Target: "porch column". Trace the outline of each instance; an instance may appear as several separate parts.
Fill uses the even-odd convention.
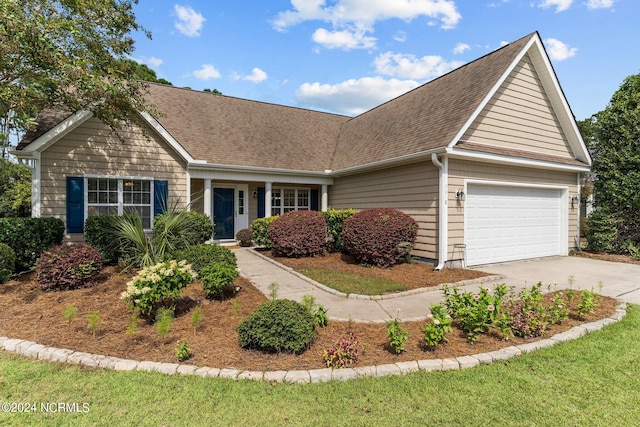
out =
[[[322,185],[321,188],[321,210],[322,212],[326,212],[328,208],[328,186],[326,185]]]
[[[203,202],[204,206],[203,206],[205,214],[212,218],[213,217],[212,208],[212,203],[211,184],[211,180],[205,178],[204,183],[204,193]]]
[[[272,209],[272,183],[270,182],[265,182],[265,217],[271,217]]]

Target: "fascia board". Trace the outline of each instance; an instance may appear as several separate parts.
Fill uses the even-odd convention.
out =
[[[78,111],[68,117],[41,136],[32,142],[22,150],[16,150],[15,156],[21,156],[17,153],[42,152],[90,118],[94,115],[89,111]],[[24,154],[23,157],[27,157]]]

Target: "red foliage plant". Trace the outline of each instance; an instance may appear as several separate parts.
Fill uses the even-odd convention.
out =
[[[327,229],[325,217],[320,212],[312,211],[292,211],[281,216],[269,225],[269,238],[273,243],[273,251],[276,256],[281,256],[295,258],[304,257],[319,256],[323,255],[327,237]]]
[[[388,208],[361,210],[343,222],[343,237],[345,250],[353,256],[359,263],[384,267],[388,267],[398,263],[404,261],[414,246],[418,227],[414,219],[400,211]]]
[[[87,286],[90,282],[100,271],[102,267],[103,259],[101,253],[95,248],[89,245],[83,244],[76,245],[62,245],[54,247],[42,253],[36,264],[36,279],[42,290],[69,290]]]

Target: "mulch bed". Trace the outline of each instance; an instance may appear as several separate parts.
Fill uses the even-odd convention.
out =
[[[318,334],[312,346],[301,355],[281,354],[266,354],[242,349],[237,342],[236,326],[266,298],[247,279],[239,278],[235,284],[242,289],[233,299],[222,301],[210,301],[205,299],[201,286],[197,284],[189,285],[177,308],[176,319],[171,332],[163,339],[152,325],[141,322],[134,336],[126,334],[131,313],[119,297],[131,275],[122,272],[116,267],[107,267],[92,287],[62,292],[44,292],[39,290],[33,275],[27,274],[0,286],[0,336],[29,340],[50,346],[131,359],[164,362],[177,362],[175,350],[179,341],[187,340],[193,356],[183,363],[200,366],[225,367],[247,370],[283,370],[324,368],[323,352],[332,346],[339,337],[351,330],[355,333],[361,342],[367,344],[365,352],[356,366],[363,366],[435,358],[447,358],[489,351],[530,341],[522,339],[502,340],[498,334],[490,333],[483,336],[474,345],[468,342],[463,332],[457,330],[449,336],[449,341],[433,350],[424,349],[421,330],[427,321],[404,322],[403,327],[411,334],[405,351],[397,356],[388,350],[385,325],[330,321],[327,327],[318,329]],[[592,321],[609,316],[615,312],[618,302],[603,296],[595,312],[585,320]],[[191,322],[191,309],[200,304],[204,314],[204,321],[195,334]],[[584,321],[569,317],[564,323],[546,332],[543,338],[564,331]],[[87,327],[87,315],[95,311],[101,315],[95,339]],[[79,313],[69,328],[62,311],[69,305],[75,305]]]
[[[576,251],[571,254],[574,256],[612,262],[632,264],[640,264],[640,259],[637,259],[629,255],[617,254],[604,253],[600,252],[580,251]]]

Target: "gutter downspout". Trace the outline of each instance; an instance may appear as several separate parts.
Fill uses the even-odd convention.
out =
[[[444,155],[441,163],[436,153],[432,153],[431,158],[434,165],[438,168],[439,174],[439,189],[438,212],[438,264],[434,270],[439,271],[443,269],[447,259],[448,235],[448,158]]]

